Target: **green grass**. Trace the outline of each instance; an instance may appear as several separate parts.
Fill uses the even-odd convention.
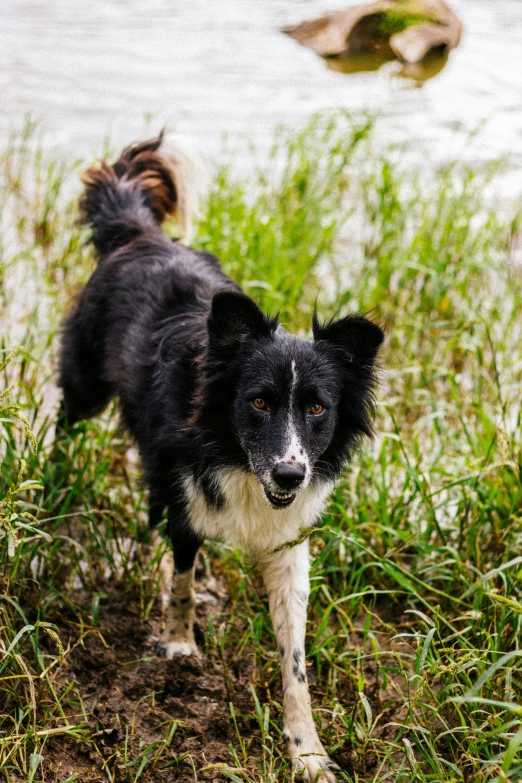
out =
[[[218,171],[196,244],[221,256],[227,271],[293,330],[307,335],[316,299],[321,314],[372,310],[387,324],[375,441],[357,455],[335,492],[321,528],[312,534],[313,576],[307,645],[315,714],[323,741],[344,767],[338,779],[355,782],[518,781],[522,778],[522,501],[521,488],[522,276],[510,257],[519,225],[517,206],[493,198],[497,165],[474,168],[457,161],[440,168],[427,159],[419,171],[403,149],[376,145],[370,119],[340,113],[315,117],[301,134],[280,134],[269,160],[245,179],[234,178],[226,166]],[[205,662],[223,673],[234,739],[223,743],[226,760],[199,755],[175,743],[183,727],[171,720],[143,739],[136,716],[122,722],[121,737],[107,750],[100,739],[100,720],[82,682],[70,676],[72,656],[95,639],[104,640],[103,607],[113,599],[135,607],[145,627],[155,613],[156,564],[146,561],[146,501],[114,411],[77,427],[69,442],[53,447],[57,331],[64,312],[94,264],[74,221],[80,164],[51,160],[39,140],[38,129],[28,122],[0,159],[1,253],[0,297],[3,395],[0,399],[0,646],[0,780],[87,780],[85,763],[114,781],[155,780],[158,774],[186,775],[182,780],[291,781],[282,741],[280,681],[266,603],[257,593],[258,575],[239,553],[217,545],[205,546],[204,568],[225,576],[232,603],[203,627]],[[46,765],[50,749],[65,740],[91,753],[81,769],[55,774]],[[239,689],[234,667],[238,660],[249,661],[249,683]],[[136,707],[141,715],[154,708],[154,692]]]

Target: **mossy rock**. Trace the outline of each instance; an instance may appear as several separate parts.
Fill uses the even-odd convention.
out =
[[[392,56],[409,63],[418,62],[434,49],[448,50],[459,44],[463,24],[443,0],[378,0],[374,3],[352,6],[342,11],[337,11],[283,30],[287,34],[324,57],[388,50]]]

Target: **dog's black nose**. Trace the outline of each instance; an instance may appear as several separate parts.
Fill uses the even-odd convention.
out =
[[[291,490],[297,488],[304,480],[306,473],[305,466],[300,464],[279,463],[273,470],[272,475],[275,482],[284,490]]]

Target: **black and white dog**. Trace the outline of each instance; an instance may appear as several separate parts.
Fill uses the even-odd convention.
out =
[[[319,520],[335,481],[359,438],[371,435],[374,408],[375,360],[384,335],[378,325],[356,314],[321,325],[314,317],[312,342],[293,335],[268,316],[223,273],[217,258],[172,241],[160,226],[166,217],[183,208],[186,215],[190,198],[182,155],[161,136],[127,148],[114,164],[89,169],[84,176],[85,189],[80,205],[82,222],[90,227],[99,263],[70,314],[64,327],[59,380],[63,393],[61,419],[63,426],[98,414],[114,396],[118,395],[123,423],[137,441],[150,494],[150,523],[154,530],[168,509],[167,531],[173,546],[175,576],[165,565],[166,625],[155,650],[164,657],[197,653],[193,631],[195,596],[193,583],[195,557],[205,538],[225,541],[244,550],[260,564],[268,593],[270,611],[279,650],[283,681],[285,734],[293,763],[309,781],[334,782],[331,764],[315,730],[307,684],[304,645],[309,582],[308,541],[277,550]]]

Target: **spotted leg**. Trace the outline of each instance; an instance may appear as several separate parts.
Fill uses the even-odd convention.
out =
[[[336,778],[330,768],[333,764],[320,741],[314,725],[306,675],[304,650],[307,605],[309,594],[309,555],[308,540],[294,547],[269,556],[261,562],[264,581],[268,592],[270,612],[278,646],[281,665],[283,686],[284,731],[293,765],[296,770],[304,770],[304,779],[312,783],[335,783]]]
[[[188,529],[171,523],[171,514],[169,509],[169,534],[173,547],[173,557],[170,551],[163,556],[160,566],[162,586],[161,594],[163,610],[165,614],[162,632],[155,646],[155,651],[158,656],[171,659],[177,656],[198,654],[194,633],[195,605],[194,576],[196,555],[202,541]]]

